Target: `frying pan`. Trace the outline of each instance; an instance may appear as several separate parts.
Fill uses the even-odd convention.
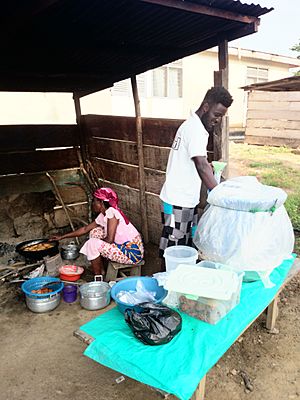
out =
[[[59,251],[58,247],[59,243],[58,241],[52,241],[50,242],[53,246],[51,248],[42,250],[34,251],[25,251],[25,248],[32,245],[44,243],[48,243],[49,241],[48,239],[37,239],[33,240],[30,240],[19,243],[16,247],[16,252],[17,252],[21,255],[27,258],[35,260],[40,260],[44,258],[46,256],[51,256],[49,257],[56,255]]]

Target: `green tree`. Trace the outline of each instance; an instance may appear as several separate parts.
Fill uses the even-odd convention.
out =
[[[291,50],[296,52],[298,53],[297,58],[300,59],[300,38],[298,44],[295,44],[291,49]],[[296,75],[300,75],[300,70],[299,70],[294,74]]]
[[[299,53],[299,56],[298,54],[297,58],[300,58],[300,39],[299,38],[299,43],[295,45],[290,49],[293,51],[295,51]]]

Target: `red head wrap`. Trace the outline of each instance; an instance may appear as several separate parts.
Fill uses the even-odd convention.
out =
[[[112,207],[118,210],[123,217],[125,221],[126,224],[130,224],[128,219],[123,212],[119,209],[118,204],[118,197],[116,193],[110,188],[101,188],[96,190],[93,194],[94,197],[103,201],[107,201],[111,207]]]

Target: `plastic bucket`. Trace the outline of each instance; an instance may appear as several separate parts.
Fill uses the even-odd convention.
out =
[[[195,249],[191,247],[182,245],[177,245],[179,246],[173,246],[166,248],[164,252],[164,256],[166,263],[166,271],[169,272],[176,269],[178,264],[196,264],[196,262],[198,258],[198,251]]]
[[[74,285],[65,285],[62,292],[64,302],[71,303],[76,301],[77,297],[77,287]]]

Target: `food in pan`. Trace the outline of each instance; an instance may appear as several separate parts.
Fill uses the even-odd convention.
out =
[[[52,243],[38,243],[33,245],[25,246],[21,249],[24,251],[36,251],[47,250],[53,247],[55,245]]]

